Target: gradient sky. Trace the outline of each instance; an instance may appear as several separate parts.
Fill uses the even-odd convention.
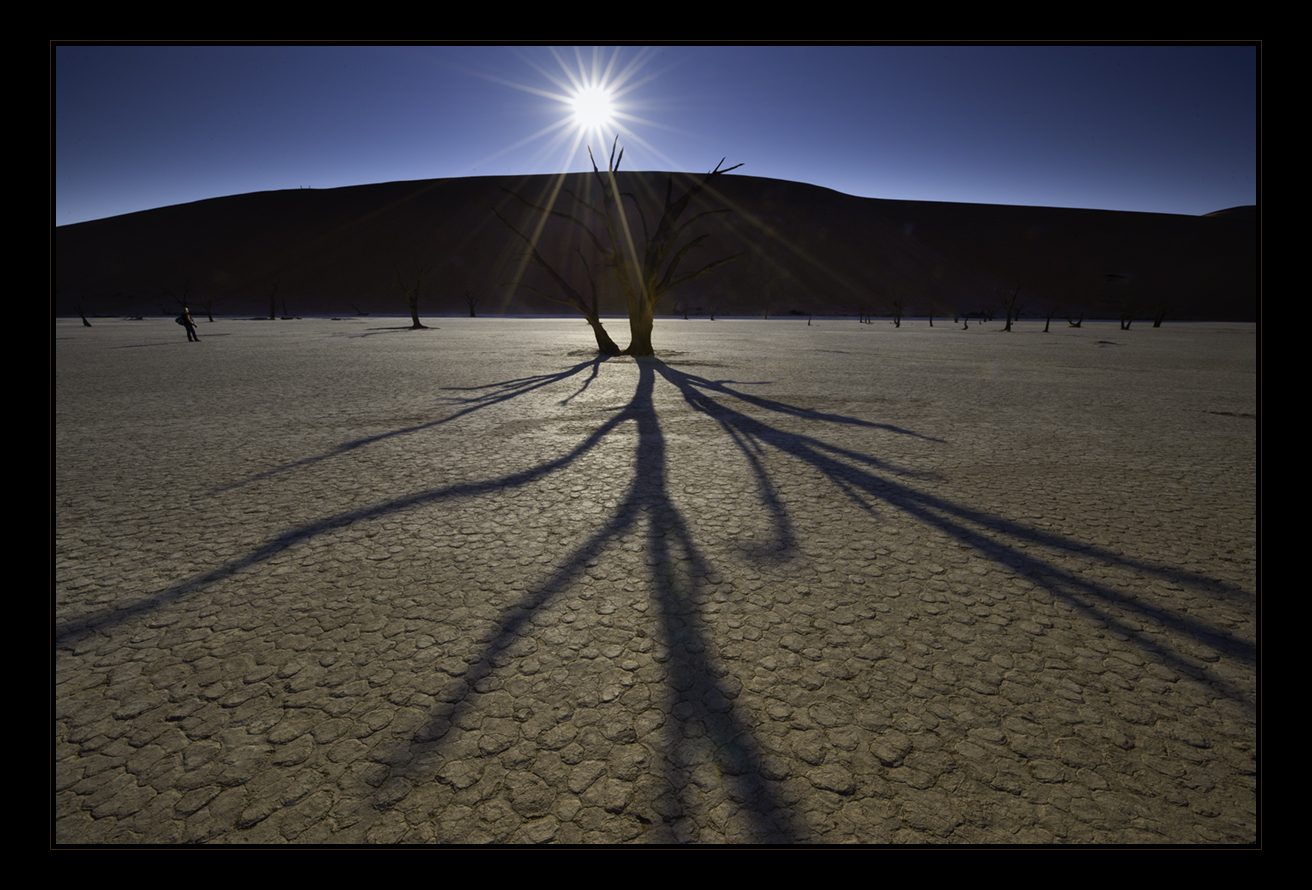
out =
[[[282,46],[112,46],[54,45],[54,224],[60,225],[201,199],[257,191],[451,177],[548,173],[591,169],[564,97],[573,78],[617,82],[624,169],[707,171],[724,156],[739,174],[806,182],[862,197],[1035,205],[1196,214],[1257,202],[1259,58],[1256,46],[1030,46],[692,47]],[[595,150],[615,137],[614,126],[586,137]]]

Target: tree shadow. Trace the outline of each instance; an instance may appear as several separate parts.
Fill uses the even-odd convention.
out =
[[[151,611],[265,561],[281,551],[341,527],[434,504],[530,485],[576,462],[629,421],[637,434],[632,478],[612,512],[589,537],[555,564],[555,572],[504,608],[464,676],[440,696],[441,701],[411,738],[441,749],[451,728],[480,703],[479,682],[496,674],[516,640],[531,632],[529,621],[564,593],[622,536],[641,534],[656,618],[652,630],[665,654],[662,711],[674,721],[662,728],[665,739],[704,737],[714,751],[714,770],[741,814],[742,835],[761,842],[794,842],[805,837],[772,778],[749,716],[733,703],[738,694],[726,679],[701,604],[714,569],[671,496],[666,440],[657,415],[654,392],[660,380],[672,385],[693,413],[714,421],[746,462],[772,526],[772,540],[750,556],[761,561],[793,550],[797,533],[764,457],[773,450],[816,470],[864,512],[897,511],[933,527],[986,558],[1019,569],[1090,618],[1107,624],[1154,660],[1191,675],[1196,663],[1118,616],[1128,613],[1170,630],[1221,656],[1254,662],[1256,645],[1186,614],[1141,602],[1062,564],[1074,559],[1189,585],[1217,597],[1247,602],[1250,593],[1215,579],[1125,557],[1082,542],[958,504],[917,487],[913,481],[927,477],[877,457],[783,428],[784,419],[881,431],[934,444],[942,441],[896,426],[811,410],[740,391],[743,384],[685,373],[655,358],[635,359],[637,379],[632,398],[563,455],[498,478],[436,487],[292,528],[253,551],[133,604],[57,625],[54,639],[59,646]],[[462,390],[477,394],[453,399],[459,410],[438,420],[348,442],[329,452],[278,467],[245,482],[301,468],[391,438],[426,430],[586,374],[557,404],[568,405],[598,379],[601,357],[555,372]],[[705,762],[685,756],[685,748],[668,740],[663,775],[615,805],[674,822],[697,809],[696,789]],[[1228,697],[1251,710],[1249,694],[1218,676],[1208,679]],[[403,759],[393,767],[393,776],[426,776],[419,764]]]
[[[426,325],[420,328],[415,328],[411,325],[407,324],[402,326],[373,328],[365,332],[356,334],[347,334],[351,339],[365,338],[382,334],[393,334],[413,331],[418,330],[439,330],[441,326],[433,325]]]
[[[376,435],[348,441],[325,453],[280,465],[246,479],[214,488],[210,494],[218,494],[274,477],[288,471],[307,467],[386,440],[435,428],[450,423],[476,411],[494,406],[558,382],[566,380],[589,368],[591,372],[574,394],[562,400],[559,404],[565,405],[575,397],[583,393],[596,378],[600,364],[609,357],[600,355],[593,359],[552,374],[536,375],[468,389],[489,391],[480,396],[451,400],[468,406],[452,414],[430,422],[400,428]]]
[[[416,735],[418,742],[442,739],[465,711],[476,706],[479,696],[476,686],[495,671],[495,659],[515,642],[532,616],[569,588],[614,540],[645,525],[645,549],[658,620],[655,635],[668,655],[665,710],[679,722],[675,736],[705,736],[715,751],[714,769],[751,825],[744,832],[757,842],[787,843],[802,836],[773,785],[763,777],[760,752],[749,724],[732,704],[737,692],[724,685],[725,671],[715,663],[713,641],[698,607],[699,594],[711,569],[668,493],[666,449],[652,396],[659,360],[638,357],[638,382],[632,399],[606,424],[607,432],[630,420],[636,425],[637,445],[633,479],[610,518],[545,581],[503,612],[497,623],[498,630],[455,690],[445,692],[448,700]],[[664,782],[644,786],[643,800],[632,801],[642,813],[656,813],[667,822],[677,820],[696,807],[683,794],[694,787],[693,774],[701,762],[689,762],[671,745]]]
[[[768,447],[782,451],[820,471],[862,509],[872,513],[881,502],[933,526],[994,561],[1003,562],[1029,576],[1043,578],[1047,589],[1090,617],[1096,618],[1129,637],[1146,653],[1182,672],[1194,669],[1192,662],[1112,615],[1101,604],[1113,605],[1153,624],[1161,623],[1222,655],[1253,663],[1256,657],[1255,641],[1244,640],[1190,617],[1144,604],[1056,564],[1056,555],[1077,556],[1085,561],[1115,564],[1132,571],[1206,590],[1213,596],[1236,602],[1250,601],[1251,593],[1205,576],[1126,557],[1086,543],[1031,528],[1013,520],[966,507],[876,472],[896,469],[877,458],[774,427],[730,407],[729,400],[734,399],[783,414],[798,410],[737,392],[724,381],[713,381],[658,364],[658,371],[681,392],[689,406],[715,418],[752,463],[761,479],[756,453]],[[1229,696],[1252,707],[1244,694],[1223,680],[1213,680]],[[1051,554],[1046,558],[1025,548],[1041,548]]]

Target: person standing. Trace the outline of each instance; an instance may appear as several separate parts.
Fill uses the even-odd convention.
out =
[[[188,342],[199,342],[199,338],[196,332],[196,326],[194,321],[189,314],[189,309],[184,306],[183,314],[176,320],[187,328]]]

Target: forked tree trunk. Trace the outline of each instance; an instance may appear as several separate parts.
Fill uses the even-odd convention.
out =
[[[531,262],[547,273],[557,286],[558,294],[547,293],[520,280],[517,284],[572,307],[583,314],[594,331],[600,352],[607,355],[654,356],[652,341],[655,308],[663,295],[742,255],[737,254],[708,264],[694,272],[679,274],[679,265],[687,253],[707,240],[708,234],[693,238],[679,247],[677,242],[687,226],[704,216],[729,212],[729,208],[701,211],[681,227],[677,223],[692,200],[715,178],[742,165],[721,169],[723,161],[676,200],[673,193],[673,173],[668,175],[664,209],[654,232],[650,231],[634,194],[620,192],[616,175],[623,152],[616,156],[617,136],[604,177],[593,160],[593,173],[602,193],[599,207],[567,191],[576,206],[590,211],[589,218],[600,223],[605,231],[604,240],[577,214],[537,205],[509,190],[504,190],[522,204],[545,215],[566,220],[582,232],[596,250],[600,264],[610,267],[629,311],[631,335],[630,347],[621,351],[602,328],[597,309],[597,291],[591,265],[583,258],[593,297],[592,304],[541,255],[536,242],[508,221],[494,206],[493,213],[528,247]],[[641,222],[643,238],[634,246],[630,237],[621,240],[615,205],[627,198],[635,203],[636,220]],[[625,239],[637,253],[625,252]]]

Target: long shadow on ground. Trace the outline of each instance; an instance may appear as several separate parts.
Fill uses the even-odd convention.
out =
[[[750,721],[738,712],[715,659],[713,641],[699,607],[711,567],[669,494],[670,470],[653,394],[659,378],[677,389],[690,409],[716,421],[752,469],[760,500],[771,515],[777,547],[787,549],[795,534],[761,455],[773,448],[820,472],[863,510],[896,509],[943,532],[987,558],[1020,570],[1091,618],[1109,625],[1158,663],[1197,677],[1198,663],[1117,616],[1139,616],[1224,657],[1252,663],[1256,645],[1188,615],[1168,612],[1160,603],[1145,604],[1061,565],[1073,559],[1184,584],[1224,599],[1249,600],[1252,594],[1221,581],[1105,551],[1095,546],[954,503],[915,487],[913,475],[876,457],[783,429],[759,417],[796,418],[810,423],[852,425],[913,437],[912,431],[850,417],[819,413],[743,392],[730,381],[715,381],[677,370],[656,359],[640,359],[632,399],[564,455],[505,477],[434,488],[292,528],[250,553],[126,607],[56,626],[57,645],[121,623],[267,560],[276,553],[343,526],[445,501],[532,484],[572,464],[627,422],[635,423],[637,448],[632,479],[612,515],[564,560],[551,577],[501,612],[494,633],[465,676],[413,736],[416,741],[440,743],[463,712],[477,706],[479,681],[495,673],[498,656],[526,631],[526,622],[573,584],[616,538],[645,530],[645,554],[657,610],[655,631],[667,653],[664,709],[679,725],[709,738],[718,750],[718,767],[755,840],[787,842],[802,836],[764,768]],[[588,372],[567,402],[598,377],[601,361],[594,359],[556,373],[492,384],[444,419],[346,443],[331,452],[271,470],[264,476],[285,472],[390,438],[448,423]],[[644,807],[669,821],[680,817],[694,805],[684,794],[697,764],[681,762],[671,749],[663,781],[646,786]],[[1252,708],[1249,692],[1214,676],[1209,681],[1244,708]]]

